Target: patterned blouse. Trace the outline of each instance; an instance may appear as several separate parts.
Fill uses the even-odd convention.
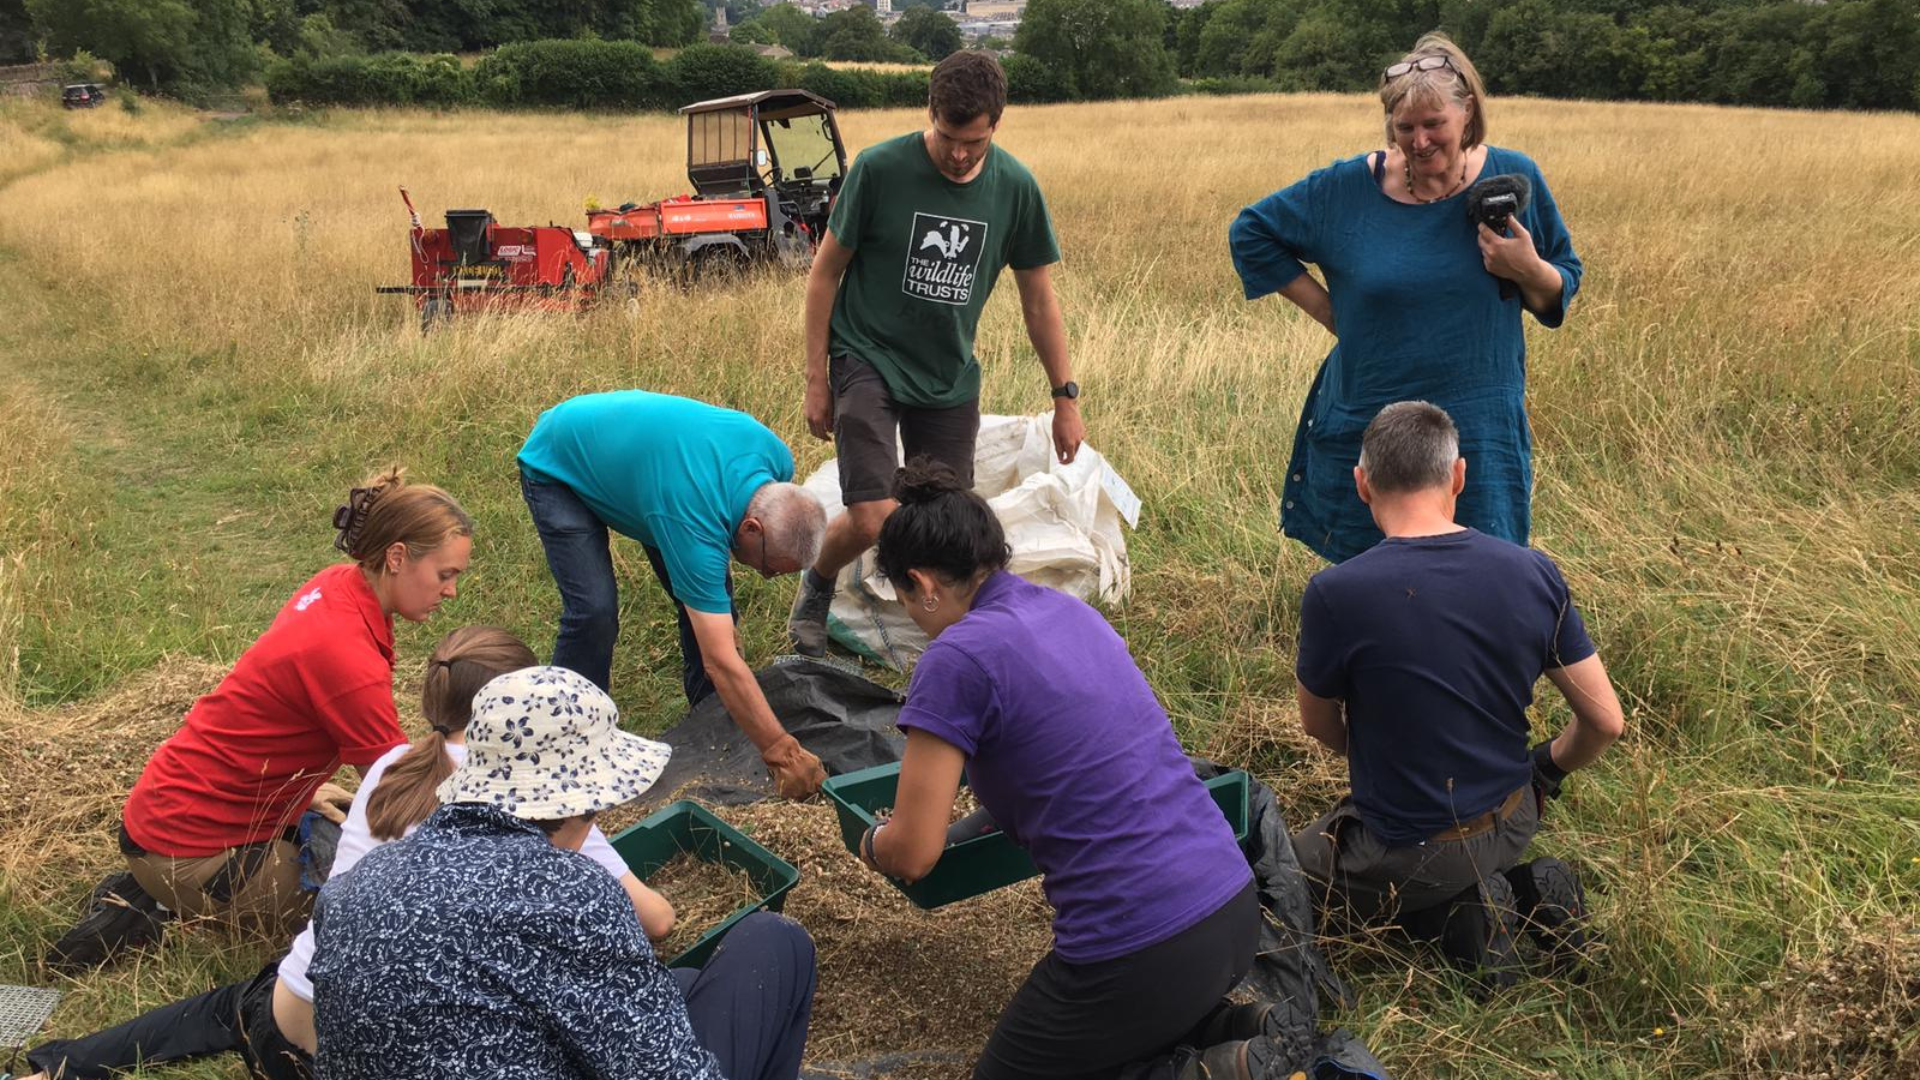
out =
[[[677,984],[656,957],[623,890],[605,871],[581,855],[555,847],[537,827],[489,807],[459,803],[441,807],[411,837],[381,846],[321,891],[313,917],[317,948],[311,970],[319,1045],[314,1069],[319,1080],[485,1080],[492,1077],[630,1080],[722,1080],[716,1060],[695,1040]]]

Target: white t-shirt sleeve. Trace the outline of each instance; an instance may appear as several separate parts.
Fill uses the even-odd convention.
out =
[[[608,839],[597,826],[591,828],[581,849],[581,853],[591,859],[617,879],[631,872],[624,860],[615,850]]]
[[[388,767],[411,748],[408,744],[392,748],[368,769],[348,811],[329,876],[330,880],[345,873],[371,850],[383,842],[372,837],[367,819],[367,803]],[[306,1001],[312,1001],[313,990],[306,974],[313,958],[315,943],[312,925],[310,921],[296,938],[278,967],[278,977],[295,995]]]

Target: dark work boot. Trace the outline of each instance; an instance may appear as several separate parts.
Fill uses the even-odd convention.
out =
[[[1252,1080],[1291,1080],[1302,1075],[1310,1066],[1314,1057],[1315,1030],[1310,1021],[1305,1030],[1290,1030],[1253,1039],[1247,1043],[1246,1061],[1248,1072]]]
[[[1199,1047],[1211,1047],[1221,1043],[1247,1040],[1260,1035],[1267,1015],[1275,1007],[1269,1002],[1235,1004],[1223,999],[1182,1041],[1189,1045]]]
[[[1297,1051],[1303,1054],[1315,1036],[1316,1020],[1309,1008],[1303,1009],[1288,1001],[1235,1004],[1223,1001],[1183,1040],[1191,1046],[1211,1047],[1221,1043],[1250,1040],[1266,1041],[1276,1048],[1285,1048],[1289,1055]]]
[[[1459,967],[1477,978],[1483,987],[1491,992],[1515,985],[1523,969],[1516,943],[1522,927],[1514,890],[1506,875],[1495,872],[1450,900],[1439,940],[1441,951]]]
[[[826,656],[829,636],[826,624],[835,590],[833,581],[821,578],[811,567],[802,572],[799,589],[791,610],[788,625],[789,636],[795,650],[802,655],[817,657]]]
[[[1259,1075],[1249,1071],[1248,1053],[1249,1043],[1245,1041],[1232,1041],[1217,1044],[1199,1052],[1183,1052],[1184,1059],[1176,1067],[1175,1080],[1260,1080]]]
[[[1557,858],[1543,857],[1510,869],[1505,875],[1512,886],[1523,927],[1547,956],[1558,961],[1580,958],[1592,941],[1589,911],[1581,882],[1572,867]]]
[[[110,962],[127,950],[158,943],[163,935],[165,922],[172,916],[141,888],[131,873],[123,871],[110,876],[94,888],[86,915],[47,950],[42,962],[50,969],[71,974],[79,974]]]

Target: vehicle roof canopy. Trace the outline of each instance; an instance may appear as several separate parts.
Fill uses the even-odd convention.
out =
[[[684,115],[731,110],[756,109],[762,119],[773,120],[826,113],[837,109],[833,101],[802,89],[781,89],[763,91],[694,103],[679,110]]]

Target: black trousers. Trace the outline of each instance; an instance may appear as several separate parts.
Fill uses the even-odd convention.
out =
[[[973,1072],[974,1080],[1109,1080],[1136,1063],[1168,1053],[1199,1026],[1252,967],[1262,917],[1255,886],[1251,883],[1201,922],[1166,941],[1115,959],[1091,964],[1070,964],[1051,951],[1038,963],[1003,1012]]]
[[[233,1052],[242,1053],[252,1076],[263,1080],[312,1080],[311,1057],[283,1037],[274,1022],[271,1003],[279,965],[277,959],[254,977],[161,1007],[112,1028],[76,1039],[48,1041],[25,1055],[32,1067],[60,1080],[100,1080],[138,1067]]]
[[[717,1058],[721,1075],[730,1080],[794,1080],[798,1075],[809,1025],[816,980],[815,950],[811,938],[797,922],[771,912],[757,912],[740,921],[728,934],[703,968],[671,971],[680,986],[694,1035]]]

